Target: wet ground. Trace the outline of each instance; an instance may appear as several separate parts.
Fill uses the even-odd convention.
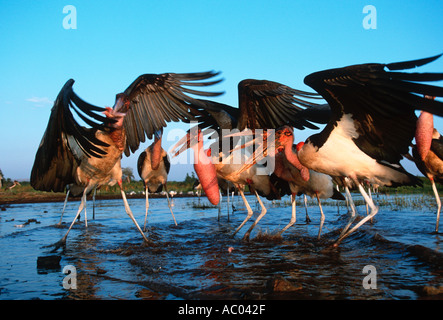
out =
[[[272,236],[289,222],[291,213],[288,196],[275,203],[264,201],[269,211],[253,231],[250,242],[242,241],[242,237],[256,216],[233,238],[233,232],[246,216],[245,206],[234,198],[235,212],[230,211],[228,220],[225,196],[219,219],[219,208],[207,206],[209,201],[202,199],[199,206],[197,198],[175,198],[173,208],[179,226],[174,225],[165,199],[151,199],[148,236],[156,246],[144,245],[141,236],[126,214],[121,200],[99,200],[96,204],[96,217],[92,221],[92,203],[88,202],[88,228],[84,224],[84,216],[74,227],[69,235],[65,250],[51,253],[51,248],[43,248],[61,238],[75,215],[79,202],[69,202],[60,228],[56,226],[64,203],[43,203],[7,205],[0,212],[0,299],[47,299],[152,299],[156,300],[193,299],[443,299],[443,235],[432,234],[435,224],[435,205],[432,197],[414,196],[380,196],[376,199],[381,205],[373,224],[367,224],[336,247],[331,246],[348,219],[345,202],[327,202],[323,207],[326,217],[322,237],[318,241],[319,210],[314,201],[309,204],[310,223],[305,223],[305,211],[302,205],[297,206],[297,222],[279,238]],[[143,199],[128,199],[139,225],[143,226],[145,203]],[[75,273],[63,273],[64,267],[76,272],[76,289],[72,288],[73,282],[67,280]],[[248,196],[252,207],[259,211],[254,197]],[[366,214],[365,207],[361,205],[357,209],[362,216]]]

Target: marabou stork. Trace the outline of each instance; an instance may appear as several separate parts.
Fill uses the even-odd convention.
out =
[[[86,204],[86,194],[96,186],[119,184],[126,212],[132,220],[146,242],[151,243],[140,228],[131,211],[122,187],[121,157],[123,153],[128,156],[138,148],[140,143],[145,141],[146,137],[151,140],[153,134],[166,126],[166,122],[175,121],[192,120],[197,113],[194,106],[201,105],[199,101],[189,96],[188,93],[203,96],[216,96],[222,94],[190,89],[185,86],[210,86],[222,80],[204,81],[219,74],[212,72],[177,74],[173,73],[140,75],[123,93],[117,94],[114,107],[103,108],[94,106],[82,100],[73,90],[74,79],[68,80],[61,90],[53,106],[47,127],[37,151],[31,174],[31,185],[37,190],[60,192],[68,185],[74,183],[84,188],[82,199],[78,212],[64,237],[55,244],[56,248],[65,245],[68,234],[78,216]],[[73,116],[73,110],[90,128],[82,127]]]
[[[430,180],[436,201],[437,205],[437,212],[435,233],[438,233],[440,213],[441,211],[441,201],[435,183],[443,184],[443,138],[440,134],[434,127],[432,114],[423,110],[418,118],[415,139],[416,143],[412,148],[412,158],[420,172],[426,176]],[[436,97],[425,97],[428,98],[433,99]]]
[[[137,164],[137,168],[139,175],[144,182],[146,202],[146,207],[144,225],[144,231],[146,231],[146,227],[149,204],[149,192],[154,193],[159,192],[163,189],[165,190],[169,208],[173,218],[175,225],[177,225],[177,223],[174,215],[172,209],[167,188],[167,180],[170,169],[170,162],[166,151],[161,146],[160,134],[156,133],[154,142],[140,154]]]
[[[264,195],[269,199],[281,198],[268,176],[273,172],[266,172],[266,167],[256,164],[240,175],[235,174],[242,166],[244,162],[244,153],[239,152],[236,156],[231,152],[232,148],[224,148],[220,142],[224,135],[236,131],[276,128],[284,124],[288,124],[300,130],[306,128],[319,129],[309,121],[324,123],[330,114],[330,110],[322,105],[307,101],[302,99],[322,99],[316,94],[298,90],[276,82],[264,80],[245,79],[238,84],[239,108],[208,100],[199,100],[204,106],[204,112],[198,117],[199,125],[198,133],[190,131],[171,149],[179,151],[172,151],[177,155],[192,146],[191,140],[201,142],[201,129],[211,129],[216,132],[218,139],[211,145],[209,159],[213,159],[216,173],[218,177],[232,182],[238,190],[246,206],[248,213],[247,217],[237,229],[234,234],[238,232],[249,219],[253,213],[243,193],[243,187],[247,184],[253,189],[262,209],[261,213],[243,238],[248,241],[251,231],[267,211],[258,194]],[[218,191],[216,185],[217,179],[208,176],[208,171],[199,170],[198,175],[204,191],[213,204],[217,204],[219,200]],[[318,107],[319,111],[314,115],[302,113],[309,109],[303,107]],[[199,172],[207,176],[201,179]],[[197,152],[204,152],[201,147]],[[210,184],[206,187],[205,180]],[[209,191],[211,187],[213,194]]]
[[[310,169],[341,179],[347,179],[355,185],[371,208],[370,214],[365,217],[353,227],[338,238],[336,245],[377,214],[378,208],[363,188],[361,182],[365,180],[381,186],[421,185],[421,181],[402,167],[400,161],[407,152],[415,133],[417,120],[415,110],[422,110],[443,117],[443,102],[424,98],[423,95],[443,97],[443,88],[421,83],[443,80],[443,73],[409,73],[401,70],[411,69],[430,63],[442,55],[438,55],[433,57],[410,61],[386,64],[373,63],[356,65],[312,73],[304,78],[304,82],[318,92],[329,104],[332,114],[329,122],[320,133],[312,135],[301,145],[297,154],[292,153],[292,148],[285,150],[298,158],[297,162]],[[292,146],[294,139],[293,128],[285,126],[275,132],[275,149],[279,150],[287,144]],[[253,163],[264,155],[262,154],[247,162]],[[248,168],[249,164],[241,170]]]

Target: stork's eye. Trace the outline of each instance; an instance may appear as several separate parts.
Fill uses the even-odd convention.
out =
[[[293,134],[291,132],[287,131],[284,133],[286,136],[290,136]]]

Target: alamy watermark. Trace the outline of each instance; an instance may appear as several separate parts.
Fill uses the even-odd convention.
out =
[[[373,29],[377,29],[377,11],[375,6],[373,5],[367,5],[363,7],[363,13],[367,15],[363,18],[362,24],[363,28],[367,30]]]
[[[75,6],[71,5],[67,5],[63,7],[63,14],[65,14],[65,15],[62,22],[63,28],[67,30],[72,29],[77,29],[77,10]]]
[[[67,265],[63,268],[62,272],[68,275],[63,278],[62,284],[64,289],[68,290],[73,289],[77,289],[77,271],[75,266],[71,265]]]
[[[375,266],[371,265],[367,265],[363,268],[362,272],[363,274],[367,274],[368,275],[363,278],[362,285],[364,289],[377,289],[377,272]]]
[[[63,14],[65,14],[62,23],[64,29],[68,30],[73,29],[77,29],[77,8],[73,5],[67,5],[63,7]],[[363,19],[362,24],[363,28],[367,30],[373,29],[377,29],[377,11],[375,5],[367,5],[363,7],[363,14],[366,14]]]

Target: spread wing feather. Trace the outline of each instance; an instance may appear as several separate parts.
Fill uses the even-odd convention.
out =
[[[79,162],[81,161],[82,156],[88,156],[101,157],[105,152],[99,147],[108,145],[95,137],[96,130],[100,129],[102,130],[113,121],[105,117],[98,113],[106,109],[91,105],[78,97],[74,92],[72,88],[75,80],[69,79],[61,90],[57,97],[51,112],[48,124],[36,154],[35,159],[31,173],[31,184],[33,188],[38,190],[59,192],[64,190],[67,184],[75,182],[75,171]],[[80,125],[75,118],[71,110],[74,110],[77,115],[92,128],[87,128]]]
[[[187,94],[202,96],[219,96],[222,92],[209,92],[191,89],[186,87],[192,86],[201,87],[210,86],[219,83],[223,79],[207,81],[201,81],[217,77],[219,73],[212,72],[188,73],[177,74],[175,73],[153,74],[145,74],[138,77],[124,92],[128,97],[130,102],[129,109],[127,113],[123,124],[126,131],[126,146],[125,153],[127,156],[138,149],[140,143],[145,141],[146,137],[152,139],[153,134],[165,127],[167,122],[176,121],[189,121],[194,120],[196,115],[200,113],[196,108],[205,106],[197,99],[193,98]]]
[[[443,88],[421,83],[426,82],[443,80],[443,73],[420,73],[390,72],[390,70],[401,70],[414,68],[431,62],[442,56],[440,55],[429,58],[389,64],[363,64],[316,72],[306,76],[304,82],[318,92],[330,105],[332,114],[331,119],[324,131],[332,130],[338,120],[345,114],[350,114],[353,118],[358,137],[353,140],[362,151],[379,161],[386,161],[392,163],[398,163],[407,152],[415,133],[416,120],[415,109],[424,110],[443,117],[443,105],[441,101],[423,98],[423,95],[430,95],[443,98]],[[323,141],[317,141],[320,146]]]
[[[242,130],[246,128],[253,129],[259,129],[276,128],[286,124],[290,125],[298,129],[310,128],[314,130],[319,128],[302,118],[298,113],[308,107],[319,105],[301,98],[318,99],[322,99],[318,94],[297,90],[276,82],[264,80],[245,79],[238,84],[240,116],[238,122],[238,129]]]

